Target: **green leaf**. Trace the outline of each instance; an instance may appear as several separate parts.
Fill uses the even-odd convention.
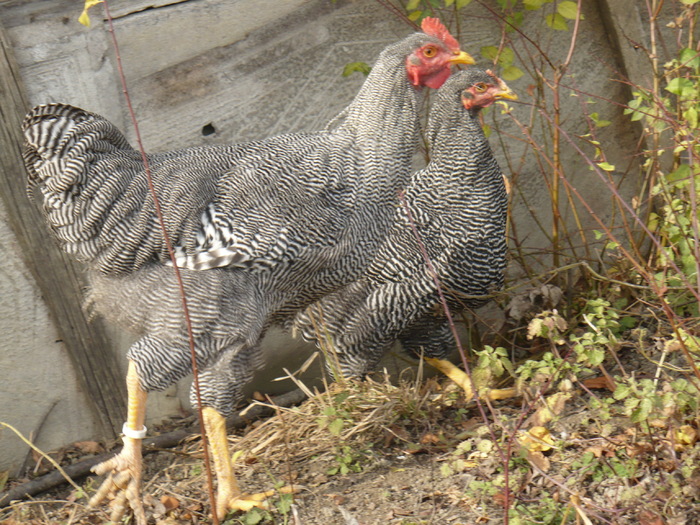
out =
[[[516,80],[521,77],[524,73],[521,69],[515,66],[511,65],[502,69],[501,74],[502,79],[508,81],[512,81]]]
[[[464,7],[465,7],[470,4],[472,0],[457,0],[456,5],[457,9],[461,9]]]
[[[513,62],[515,58],[514,52],[511,48],[507,47],[503,47],[498,60],[498,64],[504,67],[510,66]]]
[[[568,27],[566,19],[558,13],[554,13],[546,16],[545,19],[546,22],[549,27],[555,30],[559,30],[564,31],[568,30]]]
[[[681,4],[682,3],[686,5],[693,5],[699,2],[700,0],[681,0]]]
[[[260,523],[264,518],[260,511],[254,508],[249,511],[243,516],[242,521],[245,525],[256,525]]]
[[[483,46],[485,47],[481,47],[480,52],[482,56],[483,57],[488,60],[493,61],[496,57],[498,53],[498,47],[494,46]]]
[[[625,109],[625,114],[631,113],[633,109],[638,109],[640,106],[642,102],[642,98],[637,98],[630,100],[628,103],[628,108]]]
[[[567,0],[558,4],[557,9],[558,14],[565,18],[575,20],[578,14],[578,7],[576,2]]]
[[[515,58],[514,52],[511,48],[505,47],[501,48],[499,54],[499,48],[495,46],[485,46],[480,49],[481,55],[486,59],[492,61],[492,62],[497,59],[497,63],[503,67],[507,67],[511,65]]]
[[[552,1],[550,0],[524,0],[523,4],[526,10],[535,10],[539,9],[546,3],[548,3]]]
[[[692,172],[690,166],[687,164],[680,164],[674,171],[666,175],[666,181],[670,183],[675,183],[681,181],[689,181]]]
[[[692,97],[695,91],[695,85],[690,79],[686,78],[672,78],[668,83],[666,90],[676,95],[683,97]]]
[[[408,0],[410,1],[406,4],[405,9],[407,12],[416,10],[419,6],[421,0]]]
[[[690,48],[684,48],[679,55],[679,62],[684,66],[696,69],[700,67],[700,53]]]
[[[633,122],[641,120],[644,116],[644,114],[640,112],[636,111],[634,111],[630,119]]]
[[[642,399],[639,405],[636,409],[631,412],[630,418],[633,423],[638,423],[647,420],[650,413],[652,409],[652,403],[650,399],[646,398]]]
[[[335,419],[328,425],[328,429],[330,433],[336,436],[340,435],[343,429],[344,423],[342,419]]]
[[[605,120],[599,118],[599,114],[596,112],[590,114],[591,121],[592,119],[596,126],[597,127],[605,127],[611,124],[611,121]]]
[[[592,366],[596,366],[601,365],[605,358],[605,351],[601,349],[597,348],[590,351],[588,357],[588,363]]]
[[[518,11],[510,14],[505,17],[506,24],[505,29],[506,32],[513,32],[517,28],[521,26],[524,20],[524,15],[522,12]]]
[[[364,62],[353,62],[345,65],[343,71],[342,76],[346,77],[356,72],[359,72],[365,75],[365,76],[369,74],[371,70],[371,66]]]
[[[695,129],[698,127],[698,111],[697,106],[691,106],[683,112],[683,117],[687,123],[690,128]]]
[[[446,7],[450,7],[454,2],[454,0],[444,0],[444,6]]]
[[[419,19],[422,15],[422,11],[414,11],[408,14],[408,19],[412,21],[415,21]]]
[[[615,170],[615,166],[607,162],[599,162],[597,164],[599,168],[605,171],[610,172]]]
[[[631,389],[629,385],[623,383],[619,383],[615,390],[613,394],[613,398],[617,400],[621,400],[626,398],[631,394]]]
[[[339,404],[345,401],[350,396],[350,392],[348,391],[342,391],[334,396],[334,402],[338,404]]]

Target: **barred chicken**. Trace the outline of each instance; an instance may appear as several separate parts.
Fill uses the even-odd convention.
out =
[[[390,199],[406,182],[417,141],[421,86],[437,88],[449,77],[452,64],[474,62],[437,19],[426,18],[420,31],[384,49],[354,101],[322,132],[283,135],[245,144],[191,148],[148,156],[155,189],[164,213],[165,227],[175,250],[187,297],[195,342],[204,417],[218,481],[216,515],[257,505],[263,496],[243,496],[238,488],[227,449],[224,419],[241,397],[241,390],[261,362],[259,342],[269,326],[295,314],[322,296],[358,278],[391,223]],[[123,451],[95,468],[96,473],[109,475],[90,503],[95,506],[113,492],[117,493],[111,518],[117,522],[130,506],[139,525],[147,523],[141,496],[142,470],[141,441],[145,435],[145,403],[147,392],[167,387],[191,371],[188,339],[180,296],[139,153],[129,145],[120,131],[104,118],[75,107],[55,103],[35,108],[24,120],[25,162],[29,174],[28,191],[40,196],[48,226],[64,250],[86,264],[90,286],[89,299],[97,312],[142,336],[128,351],[128,408]]]
[[[393,226],[362,278],[327,296],[297,316],[294,327],[308,339],[329,338],[337,359],[338,371],[347,377],[361,377],[372,370],[389,346],[399,338],[410,353],[443,360],[452,349],[454,341],[445,317],[435,318],[435,312],[442,310],[433,276],[427,267],[414,227],[438,277],[450,308],[477,307],[483,305],[491,294],[502,286],[507,246],[505,232],[507,212],[507,195],[503,177],[478,120],[478,111],[497,100],[517,98],[502,81],[489,71],[472,68],[451,76],[439,91],[432,107],[426,132],[432,158],[426,168],[413,174],[402,198],[405,205],[397,203]]]

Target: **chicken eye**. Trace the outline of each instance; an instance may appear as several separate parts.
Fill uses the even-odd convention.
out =
[[[438,49],[434,46],[428,46],[422,50],[425,57],[429,58],[434,57],[437,53]]]
[[[483,83],[479,83],[474,86],[476,92],[481,93],[485,92],[487,89],[487,85]]]

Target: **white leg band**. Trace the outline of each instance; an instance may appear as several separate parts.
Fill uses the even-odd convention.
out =
[[[144,439],[147,434],[147,429],[144,425],[141,430],[134,430],[128,427],[127,423],[125,422],[122,429],[122,432],[124,436],[135,439]]]

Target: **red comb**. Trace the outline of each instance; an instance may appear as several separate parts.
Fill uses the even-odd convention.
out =
[[[422,31],[427,34],[435,37],[439,39],[448,47],[453,51],[458,52],[460,48],[459,44],[456,40],[438,18],[431,17],[427,17],[423,19],[421,26]]]

